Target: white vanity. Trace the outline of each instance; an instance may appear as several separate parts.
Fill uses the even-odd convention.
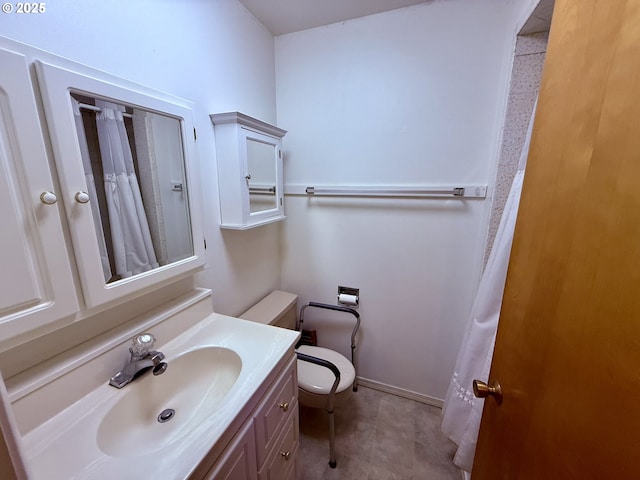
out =
[[[125,478],[272,480],[295,480],[298,443],[298,423],[297,384],[294,347],[299,332],[259,324],[213,313],[199,321],[169,342],[156,346],[164,353],[168,368],[162,375],[154,376],[149,372],[120,389],[109,386],[107,377],[103,384],[77,399],[64,390],[67,382],[80,383],[104,360],[99,357],[86,362],[60,379],[45,386],[36,394],[42,398],[65,396],[68,406],[29,432],[23,439],[27,464],[34,479],[61,480],[76,478],[106,479]],[[186,310],[149,329],[161,338],[184,323],[192,314]],[[169,408],[175,411],[170,420],[161,423],[158,416]],[[29,398],[16,406],[18,416],[27,413]],[[128,344],[124,343],[104,354],[122,354]]]

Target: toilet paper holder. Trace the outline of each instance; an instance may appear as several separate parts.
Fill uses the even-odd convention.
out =
[[[359,288],[348,287],[342,286],[338,286],[338,290],[337,301],[339,305],[349,306],[353,308],[358,308],[359,304]]]

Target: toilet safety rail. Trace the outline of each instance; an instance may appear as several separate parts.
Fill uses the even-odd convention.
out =
[[[297,359],[299,360],[312,363],[329,369],[334,375],[335,379],[328,396],[327,405],[327,411],[329,418],[330,451],[330,459],[329,464],[331,468],[335,468],[337,465],[336,457],[335,438],[334,400],[336,391],[340,382],[340,371],[332,362],[313,356],[297,352],[296,351]]]
[[[347,307],[321,303],[315,302],[309,302],[308,304],[303,306],[300,311],[299,327],[298,330],[302,332],[302,326],[304,322],[304,316],[306,308],[317,308],[330,310],[347,313],[353,315],[356,321],[351,336],[351,361],[357,373],[357,368],[355,360],[355,353],[356,345],[355,338],[360,325],[360,314],[354,309]],[[357,374],[352,387],[354,392],[357,391]],[[335,365],[332,364],[335,369]]]
[[[332,372],[335,378],[329,393],[326,406],[329,420],[329,444],[330,448],[329,465],[332,468],[336,468],[337,464],[336,456],[335,435],[334,402],[336,393],[339,386],[341,374],[340,371],[335,364],[328,360],[307,354],[296,352],[298,360],[312,363],[328,369]],[[360,323],[360,314],[352,308],[314,302],[311,302],[301,308],[299,324],[299,330],[302,330],[302,326],[304,322],[304,316],[306,308],[316,308],[329,310],[351,314],[355,317],[356,321],[351,337],[351,360],[354,370],[356,370],[355,359],[355,339]],[[353,391],[357,391],[357,370],[355,373],[352,387]],[[313,347],[310,347],[310,353],[314,352]],[[325,350],[320,348],[319,351]]]

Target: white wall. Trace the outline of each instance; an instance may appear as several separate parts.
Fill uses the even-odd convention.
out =
[[[514,28],[512,6],[530,1],[470,0],[439,1],[276,38],[275,71],[273,37],[235,0],[191,0],[187,1],[127,0],[47,1],[45,14],[0,14],[0,34],[135,81],[194,101],[204,202],[208,269],[198,276],[200,284],[213,288],[216,311],[236,315],[276,287],[300,293],[303,300],[334,302],[337,284],[361,287],[363,324],[359,355],[362,376],[435,398],[443,398],[480,274],[490,199],[482,201],[437,200],[346,200],[286,198],[287,221],[241,232],[219,230],[213,129],[208,114],[236,110],[275,124],[277,72],[277,125],[290,131],[285,138],[286,183],[411,184],[489,183],[494,179]]]
[[[433,2],[276,38],[276,72],[278,125],[290,131],[285,140],[285,182],[289,184],[489,184],[493,183],[515,32],[511,5],[501,0],[450,0]],[[359,375],[372,380],[437,399],[444,398],[481,272],[490,200],[314,199],[288,195],[283,251],[282,288],[301,294],[301,300],[334,303],[338,284],[361,288],[362,333],[359,346]],[[348,337],[340,341],[319,329],[320,337],[347,354]]]
[[[213,289],[215,309],[220,313],[237,314],[280,284],[280,231],[277,226],[235,234],[220,233],[214,134],[208,114],[237,110],[269,122],[275,122],[275,90],[273,37],[237,0],[192,0],[188,1],[120,0],[56,0],[46,3],[46,11],[41,14],[0,14],[0,34],[156,89],[195,101],[195,122],[198,133],[197,149],[202,178],[207,246],[207,270],[198,276],[202,285]]]

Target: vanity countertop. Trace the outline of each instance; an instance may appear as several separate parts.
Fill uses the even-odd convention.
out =
[[[126,452],[113,456],[104,452],[98,440],[101,423],[128,392],[137,387],[144,378],[138,379],[121,389],[109,386],[106,378],[104,384],[25,435],[23,441],[28,465],[33,479],[142,479],[147,478],[186,479],[219,440],[226,441],[230,438],[226,432],[250,406],[251,400],[287,353],[292,351],[299,336],[298,332],[260,324],[214,313],[159,348],[165,355],[169,370],[174,359],[187,352],[206,347],[222,347],[232,350],[240,357],[242,364],[237,380],[212,412],[190,424],[188,429],[180,429],[166,441],[146,452]]]

